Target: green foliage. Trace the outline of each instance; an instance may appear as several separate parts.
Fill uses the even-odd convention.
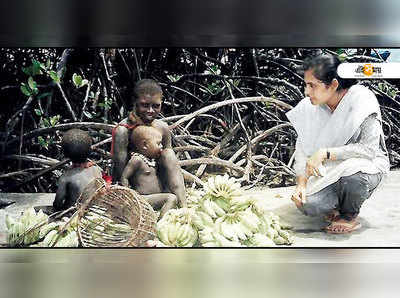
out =
[[[23,94],[24,94],[29,97],[30,95],[31,97],[31,91],[28,86],[24,83],[22,83],[20,87],[21,90]]]
[[[29,97],[30,96],[38,95],[39,91],[37,87],[37,82],[35,81],[33,77],[39,75],[43,75],[44,73],[48,73],[48,69],[50,68],[51,64],[50,60],[48,59],[45,65],[34,59],[32,59],[32,65],[31,65],[27,67],[22,67],[22,71],[29,76],[27,83],[29,84],[21,83],[20,89],[23,94]],[[48,92],[47,94],[39,97],[38,96],[39,99],[44,96],[48,96]]]
[[[28,97],[36,95],[40,92],[39,91],[37,87],[37,83],[34,81],[32,77],[29,77],[27,84],[25,83],[21,83],[20,89],[24,95],[28,96]]]
[[[104,108],[104,110],[109,110],[111,107],[112,103],[112,99],[108,98],[105,98],[103,103],[99,103],[98,106]]]
[[[40,98],[46,97],[52,94],[51,92],[46,92],[44,93],[43,93],[37,96],[37,99],[42,99]]]
[[[380,82],[377,84],[377,88],[388,96],[392,98],[396,97],[396,96],[399,91],[394,87],[384,82]]]
[[[88,80],[84,79],[83,80],[81,76],[76,74],[75,72],[72,77],[72,80],[76,88],[81,88],[81,87],[86,85],[88,84]]]
[[[345,62],[346,61],[348,57],[346,53],[341,53],[338,57],[338,58],[341,62]]]
[[[90,112],[86,111],[83,111],[84,116],[88,118],[88,119],[92,119],[93,117],[93,116]]]
[[[167,77],[170,81],[174,83],[175,82],[179,81],[179,79],[183,77],[182,75],[172,74],[168,75],[167,76]]]
[[[340,48],[336,50],[336,53],[339,55],[344,54],[342,53],[346,54],[345,49],[341,48]]]
[[[59,121],[61,117],[62,116],[58,115],[51,117],[42,117],[43,115],[40,109],[35,109],[35,114],[41,117],[39,125],[42,128],[53,127],[58,124]],[[47,151],[49,148],[49,146],[55,144],[55,137],[51,136],[46,136],[46,138],[39,136],[38,138],[38,142],[41,147],[46,149]]]
[[[34,59],[32,59],[32,65],[28,66],[30,67],[25,67],[27,68],[22,67],[22,71],[26,74],[33,77],[33,76],[43,74],[42,69],[45,69],[45,66],[38,61]]]
[[[47,150],[49,150],[49,146],[54,145],[55,143],[55,138],[51,136],[46,136],[46,138],[44,138],[41,136],[38,137],[38,142],[41,147]]]
[[[33,79],[32,77],[29,77],[28,82],[28,84],[31,90],[37,89],[37,84]]]
[[[61,81],[60,77],[57,74],[57,72],[52,70],[52,71],[49,72],[49,75],[53,81],[57,84],[59,84]]]

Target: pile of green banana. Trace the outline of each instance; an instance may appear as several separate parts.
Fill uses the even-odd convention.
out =
[[[176,247],[190,247],[194,246],[197,242],[198,238],[198,234],[196,229],[191,220],[193,213],[194,209],[183,208],[179,209],[172,209],[165,213],[165,214],[160,221],[158,221],[156,228],[158,237],[163,244],[167,246]]]
[[[17,220],[12,217],[8,214],[6,214],[5,220],[7,231],[7,240],[9,245],[13,247],[16,246],[26,246],[39,240],[41,235],[41,229],[34,229],[30,232],[27,232],[34,227],[44,223],[48,223],[48,216],[40,210],[37,214],[33,207],[25,210],[21,216]]]
[[[44,228],[43,232],[44,240],[35,245],[31,245],[31,247],[79,247],[79,242],[78,235],[76,231],[77,229],[77,223],[76,218],[72,221],[65,231],[61,235],[59,231],[69,219],[68,217],[64,217],[61,222],[52,222],[47,225],[42,228]]]
[[[101,207],[93,204],[82,219],[83,228],[89,231],[93,232],[92,235],[94,237],[98,236],[100,238],[101,234],[106,237],[118,236],[122,237],[132,233],[132,227],[127,223],[120,223],[116,222],[110,218],[105,207]]]
[[[58,247],[77,247],[79,243],[76,231],[76,224],[72,223],[62,235],[58,236],[59,232],[58,231],[70,218],[65,217],[59,222],[53,222],[49,223],[47,215],[40,210],[37,212],[32,208],[27,208],[19,218],[15,219],[8,214],[7,214],[5,219],[7,231],[7,238],[9,246],[13,247],[18,246],[45,247],[53,246]]]
[[[291,245],[295,237],[287,230],[291,227],[281,222],[278,216],[269,211],[264,200],[244,196],[240,184],[233,178],[225,175],[210,177],[202,190],[191,190],[188,194],[188,209],[170,210],[157,224],[158,237],[164,245],[180,247],[187,246],[220,247],[241,247],[245,246],[264,247],[279,245]],[[185,233],[180,230],[186,224],[189,232]],[[182,223],[178,214],[186,214]]]

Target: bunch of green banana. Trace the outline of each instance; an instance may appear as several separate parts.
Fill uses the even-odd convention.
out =
[[[65,235],[61,236],[57,242],[54,246],[55,247],[78,247],[79,245],[79,241],[78,236],[76,231],[70,231],[72,232],[67,232]]]
[[[197,242],[198,236],[196,229],[190,224],[182,224],[178,222],[162,222],[161,224],[157,224],[157,234],[159,238],[162,243],[168,246],[175,247],[192,247]]]
[[[51,247],[54,242],[56,241],[58,234],[57,230],[51,230],[46,236],[43,241],[41,241],[39,245],[43,247]]]
[[[56,230],[51,230],[46,236],[43,241],[36,245],[34,246],[47,247],[78,247],[79,245],[78,235],[77,235],[76,231],[65,231],[62,236],[61,234],[59,237],[59,232]]]
[[[22,215],[17,219],[13,218],[7,214],[5,219],[7,230],[7,239],[10,246],[23,245],[28,245],[32,243],[36,242],[40,239],[41,233],[39,228],[31,229],[38,225],[48,222],[48,216],[42,212],[42,210],[36,213],[33,207],[31,207],[24,211]],[[24,235],[24,237],[21,236]]]
[[[251,208],[252,212],[256,213],[258,216],[262,216],[264,214],[268,211],[268,207],[263,199],[259,198],[247,197],[241,196],[243,197],[234,198],[232,201],[231,211],[240,211],[245,210],[249,208]]]
[[[192,223],[195,227],[198,230],[202,230],[206,228],[207,227],[211,227],[211,229],[214,225],[214,222],[212,218],[206,213],[200,210],[199,210],[192,214]]]
[[[250,245],[256,247],[270,247],[275,246],[275,242],[269,237],[266,235],[259,233],[255,233],[249,240]]]
[[[56,222],[52,222],[48,224],[47,224],[40,228],[40,234],[39,238],[41,239],[45,237],[50,231],[58,229],[58,228],[60,225],[61,224]]]
[[[237,182],[235,178],[231,178],[226,174],[223,176],[219,175],[211,177],[207,181],[204,186],[204,190],[207,196],[208,195],[215,199],[219,198],[228,201],[243,194],[240,183]]]
[[[92,206],[82,219],[83,227],[88,231],[95,231],[100,232],[104,234],[111,235],[115,235],[128,234],[132,233],[132,227],[127,223],[122,223],[116,222],[110,218],[106,214],[106,210]],[[77,228],[77,222],[76,225]]]
[[[197,206],[201,201],[205,194],[206,193],[202,190],[195,189],[189,188],[186,193],[187,203],[187,204],[189,208],[193,208]]]
[[[214,228],[207,228],[199,232],[199,238],[202,246],[205,247],[239,247],[243,246],[235,237],[231,237],[231,239],[226,238],[218,229],[221,229],[216,227]]]
[[[176,235],[181,225],[189,224],[198,231],[199,244],[206,247],[221,246],[225,247],[248,246],[270,246],[276,244],[291,244],[293,241],[293,236],[285,229],[290,229],[290,226],[281,222],[279,216],[268,211],[268,207],[264,198],[256,198],[244,196],[239,184],[236,180],[225,175],[209,178],[204,187],[204,191],[200,190],[196,191],[192,190],[188,193],[188,202],[190,201],[190,209],[179,209],[168,212],[158,223],[159,237],[164,244],[172,246],[177,246]]]
[[[128,234],[132,233],[132,229],[130,225],[129,224],[115,223],[108,223],[105,227],[104,232],[107,234]]]
[[[194,209],[182,208],[180,209],[173,209],[169,210],[157,224],[156,227],[158,237],[162,243],[168,246],[177,247],[190,247],[194,246],[198,239],[198,234],[193,222],[192,223],[192,218],[194,215]]]

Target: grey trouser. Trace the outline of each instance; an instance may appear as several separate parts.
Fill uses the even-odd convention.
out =
[[[360,208],[364,201],[370,197],[372,193],[382,180],[382,174],[368,174],[359,172],[350,176],[342,177],[336,182],[330,185],[318,192],[307,197],[306,202],[300,209],[305,215],[314,216],[325,214],[330,212],[334,209],[337,209],[343,218],[350,219],[358,215]]]

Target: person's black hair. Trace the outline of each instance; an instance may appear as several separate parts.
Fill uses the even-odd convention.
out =
[[[64,153],[66,157],[71,159],[72,162],[77,163],[82,163],[86,161],[91,151],[92,139],[88,133],[88,132],[78,129],[71,129],[63,134],[62,141],[62,146]]]
[[[337,89],[338,91],[342,89],[346,89],[357,83],[357,80],[353,79],[344,79],[340,77],[337,72],[337,69],[340,63],[341,63],[338,57],[328,54],[327,54],[306,58],[303,63],[303,71],[312,70],[315,77],[326,85],[330,85],[335,78],[338,81],[339,85]]]
[[[135,84],[133,91],[133,100],[135,101],[140,97],[145,95],[149,95],[152,96],[158,94],[162,95],[162,90],[159,84],[155,81],[151,79],[142,79]]]

